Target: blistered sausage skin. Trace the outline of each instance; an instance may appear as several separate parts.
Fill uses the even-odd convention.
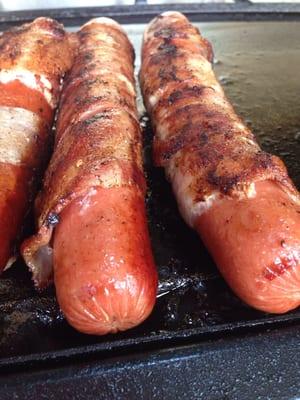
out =
[[[145,179],[143,174],[140,127],[136,108],[133,64],[134,60],[133,49],[121,27],[111,19],[98,18],[84,25],[77,34],[78,39],[77,52],[73,66],[65,80],[58,118],[54,153],[45,177],[44,188],[37,200],[38,233],[22,245],[23,256],[31,269],[37,287],[43,287],[51,281],[53,269],[58,302],[69,323],[81,332],[100,335],[128,329],[141,323],[151,312],[155,302],[157,286],[157,274],[152,255],[145,211]]]
[[[26,24],[3,33],[0,37],[0,272],[13,261],[13,251],[22,226],[23,220],[32,199],[37,179],[42,173],[49,154],[49,149],[51,141],[51,126],[58,99],[61,77],[70,66],[71,58],[67,36],[62,26],[55,21],[45,18],[38,18],[30,24]]]
[[[154,19],[144,33],[140,79],[146,108],[150,115],[155,132],[154,145],[154,158],[157,165],[165,168],[166,176],[170,180],[181,213],[186,222],[197,231],[212,255],[220,271],[234,292],[248,304],[260,310],[273,313],[283,313],[300,306],[300,198],[297,190],[289,178],[285,166],[280,159],[261,150],[253,135],[236,114],[226,97],[212,70],[212,50],[210,45],[181,13],[167,12]]]

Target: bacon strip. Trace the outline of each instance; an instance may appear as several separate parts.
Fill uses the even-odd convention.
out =
[[[151,312],[156,299],[157,276],[153,260],[147,227],[144,201],[145,191],[145,181],[142,168],[141,135],[135,101],[135,89],[133,63],[134,59],[133,49],[125,33],[117,23],[109,19],[101,18],[90,21],[78,31],[78,52],[73,67],[65,80],[58,119],[54,153],[45,177],[44,187],[36,202],[38,219],[37,233],[23,244],[22,250],[25,261],[33,273],[33,278],[37,287],[43,287],[52,280],[54,266],[54,279],[58,301],[69,323],[84,333],[103,334],[127,329],[142,322]]]
[[[21,228],[23,219],[32,199],[37,179],[42,173],[48,157],[51,140],[51,126],[58,99],[61,79],[66,70],[70,67],[71,57],[67,36],[62,26],[55,21],[45,18],[38,18],[33,22],[3,33],[0,37],[0,143],[0,271],[11,264],[14,245]]]
[[[289,178],[285,166],[280,159],[261,150],[254,136],[235,113],[225,95],[212,70],[212,50],[210,45],[181,13],[169,12],[156,17],[149,25],[144,34],[140,79],[146,108],[150,115],[155,132],[154,145],[154,158],[157,165],[165,168],[167,178],[171,181],[181,214],[187,223],[198,232],[213,256],[221,272],[233,290],[247,303],[261,310],[272,312],[285,312],[300,305],[300,198],[298,192]]]

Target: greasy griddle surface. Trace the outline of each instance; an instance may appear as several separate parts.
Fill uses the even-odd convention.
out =
[[[145,161],[149,187],[147,203],[152,243],[160,277],[159,297],[153,314],[142,326],[125,333],[101,337],[93,337],[80,334],[67,325],[57,306],[53,287],[38,295],[32,287],[30,277],[23,263],[18,262],[0,278],[0,357],[5,364],[5,358],[25,355],[33,358],[44,352],[54,352],[58,355],[71,348],[80,353],[80,346],[90,346],[84,349],[111,349],[129,344],[141,344],[154,340],[164,340],[168,338],[180,338],[211,333],[213,331],[226,332],[235,328],[300,319],[300,311],[295,311],[285,316],[271,316],[248,308],[235,297],[219,275],[210,257],[196,235],[181,221],[169,185],[165,180],[162,170],[154,168],[151,162],[151,148],[152,132],[148,120],[145,115],[141,120],[145,130]],[[215,70],[238,113],[243,116],[256,134],[263,148],[282,157],[287,165],[291,176],[299,189],[300,185],[300,43],[298,36],[300,22],[252,23],[204,23],[199,25],[204,35],[212,41],[215,53]],[[144,25],[128,25],[126,28],[136,48],[138,69],[141,39]],[[143,113],[142,103],[139,97],[139,110]]]

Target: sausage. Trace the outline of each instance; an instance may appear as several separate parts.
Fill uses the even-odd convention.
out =
[[[151,250],[146,225],[144,198],[127,186],[107,188],[97,188],[86,196],[72,202],[61,214],[61,221],[58,225],[54,237],[54,273],[57,298],[62,309],[71,325],[85,333],[103,334],[129,329],[144,320],[151,311],[155,300],[156,292],[156,277],[152,259]]]
[[[155,132],[154,143],[154,159],[157,166],[163,167],[171,183],[181,213],[187,224],[197,231],[212,255],[221,273],[232,289],[247,304],[265,312],[284,313],[300,305],[300,198],[299,193],[289,178],[286,168],[280,159],[265,152],[259,147],[252,133],[243,123],[233,110],[213,72],[211,63],[213,56],[212,47],[189,22],[186,17],[177,12],[167,12],[154,19],[147,28],[144,35],[140,79],[145,105],[150,115]]]
[[[31,23],[9,30],[0,36],[0,130],[0,272],[14,261],[13,252],[22,227],[23,220],[32,200],[38,180],[42,173],[48,157],[51,140],[51,126],[58,99],[60,87],[60,80],[65,72],[70,67],[71,57],[67,36],[62,26],[53,20],[45,18],[38,18]]]
[[[58,302],[68,322],[78,330],[85,333],[101,335],[129,329],[141,323],[151,312],[155,302],[157,286],[157,273],[152,255],[144,204],[146,187],[142,163],[142,139],[135,101],[134,72],[133,68],[134,54],[132,46],[122,28],[111,19],[97,18],[84,25],[77,34],[77,54],[73,65],[65,80],[57,123],[54,153],[45,177],[44,187],[37,200],[38,232],[23,243],[22,252],[25,260],[33,272],[34,283],[39,287],[45,287],[54,278]]]
[[[196,228],[207,247],[212,254],[221,272],[232,288],[245,302],[260,310],[276,313],[283,313],[299,306],[300,277],[299,270],[300,227],[299,217],[300,207],[295,205],[281,188],[274,182],[269,180],[256,183],[256,196],[252,198],[244,198],[239,200],[226,198],[218,202],[199,218],[196,224]]]

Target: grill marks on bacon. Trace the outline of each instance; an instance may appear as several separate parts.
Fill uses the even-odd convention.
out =
[[[145,104],[155,130],[154,145],[154,159],[156,164],[165,168],[166,175],[171,182],[182,216],[189,225],[198,231],[214,258],[220,270],[234,291],[244,300],[255,307],[269,312],[283,312],[298,306],[300,302],[300,200],[298,192],[289,178],[285,166],[280,159],[261,150],[253,135],[234,112],[212,70],[212,50],[210,45],[188,21],[182,14],[175,12],[161,14],[150,23],[144,34],[140,79]],[[285,247],[280,246],[282,241],[286,243]]]
[[[28,239],[22,246],[22,252],[26,262],[32,271],[36,286],[43,287],[53,279],[53,268],[57,299],[69,323],[82,332],[100,334],[128,329],[142,322],[151,312],[156,298],[157,276],[153,260],[147,226],[144,201],[145,191],[145,182],[142,165],[142,140],[135,102],[134,61],[133,49],[126,35],[118,24],[109,19],[98,18],[83,26],[77,34],[77,54],[72,68],[65,79],[57,125],[54,153],[45,176],[44,186],[36,201],[38,221],[38,230],[36,235]]]
[[[0,38],[0,155],[0,271],[4,268],[12,252],[17,235],[20,231],[23,219],[33,195],[36,180],[41,174],[48,158],[51,137],[50,130],[55,108],[57,104],[61,78],[70,64],[71,56],[67,37],[61,25],[51,19],[39,18],[33,22],[3,33]]]

